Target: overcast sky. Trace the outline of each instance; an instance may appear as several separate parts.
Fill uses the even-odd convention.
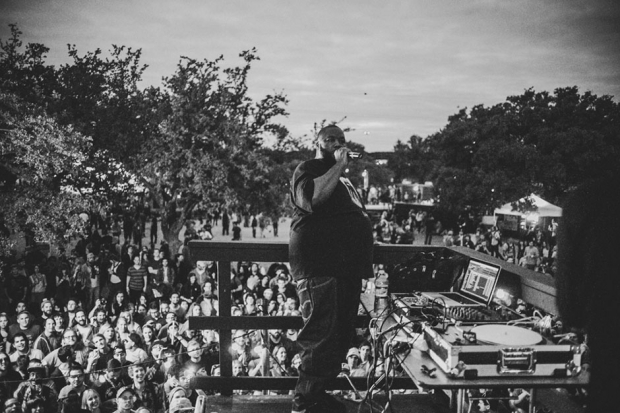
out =
[[[214,59],[221,54],[230,65],[241,64],[238,53],[256,46],[261,61],[255,63],[250,73],[250,91],[256,99],[274,91],[283,91],[289,98],[289,116],[280,120],[296,136],[309,134],[315,121],[347,119],[343,125],[356,129],[348,134],[348,139],[363,144],[367,151],[391,150],[398,139],[406,141],[413,133],[425,137],[445,127],[448,117],[462,108],[479,104],[492,105],[532,87],[537,91],[577,85],[582,92],[589,90],[598,95],[620,96],[620,2],[615,0],[561,1],[536,0],[372,1],[368,0],[298,1],[228,0],[224,1],[120,0],[0,0],[0,38],[5,39],[9,36],[8,23],[18,23],[24,42],[40,42],[51,48],[47,62],[57,65],[68,62],[66,43],[75,44],[80,54],[100,48],[106,51],[114,44],[143,49],[142,62],[148,65],[143,84],[161,85],[161,77],[173,74],[180,56]]]

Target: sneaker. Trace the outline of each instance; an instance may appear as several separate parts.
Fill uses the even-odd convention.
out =
[[[311,400],[308,400],[301,395],[295,395],[293,402],[292,413],[346,413],[347,411],[345,404],[339,401],[334,397],[328,394],[324,393]]]

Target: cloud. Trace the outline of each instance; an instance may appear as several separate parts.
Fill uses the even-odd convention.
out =
[[[75,43],[80,53],[100,48],[107,51],[113,43],[143,49],[142,60],[149,65],[142,84],[160,85],[162,77],[172,75],[181,56],[212,59],[224,54],[224,65],[241,64],[238,53],[256,46],[261,60],[254,63],[249,81],[251,95],[258,98],[274,91],[283,91],[288,95],[290,116],[281,120],[296,137],[310,132],[314,122],[324,119],[337,120],[347,115],[347,123],[356,128],[350,138],[372,150],[390,150],[398,139],[405,140],[413,134],[426,136],[438,131],[458,109],[478,104],[493,105],[530,87],[551,91],[556,88],[575,85],[598,94],[620,95],[620,2],[608,0],[546,2],[527,0],[516,2],[489,0],[458,2],[396,1],[381,3],[363,0],[296,2],[231,0],[226,2],[142,0],[132,1],[110,0],[103,2],[64,0],[45,2],[7,0],[0,3],[0,38],[7,39],[8,23],[16,22],[24,33],[23,40],[43,43],[51,48],[48,61],[55,64],[67,63],[66,43]]]

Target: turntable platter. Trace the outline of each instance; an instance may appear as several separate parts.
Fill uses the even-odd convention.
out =
[[[525,346],[541,344],[543,342],[543,338],[539,333],[520,327],[508,325],[492,324],[487,324],[474,327],[470,331],[476,334],[476,338],[478,342],[501,345],[520,346]]]

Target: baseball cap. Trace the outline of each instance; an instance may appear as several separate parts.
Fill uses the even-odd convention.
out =
[[[166,347],[165,343],[161,340],[156,340],[151,344],[151,348],[152,348],[158,345],[162,347]]]
[[[28,372],[38,371],[43,373],[44,374],[46,373],[46,369],[45,367],[40,360],[36,359],[33,359],[29,361],[29,363],[27,369]]]
[[[136,396],[136,393],[134,389],[128,386],[124,386],[117,390],[116,394],[116,398],[120,398],[124,392],[129,392],[133,395]]]
[[[65,385],[60,391],[58,395],[58,400],[63,400],[69,398],[71,392],[72,393],[78,396],[78,391],[73,387],[70,385]]]
[[[118,369],[122,367],[122,364],[117,359],[113,358],[112,358],[108,360],[107,365],[107,369]]]
[[[351,356],[355,356],[361,359],[360,353],[358,349],[359,348],[353,347],[351,348],[350,348],[347,354],[347,358],[349,358]]]

